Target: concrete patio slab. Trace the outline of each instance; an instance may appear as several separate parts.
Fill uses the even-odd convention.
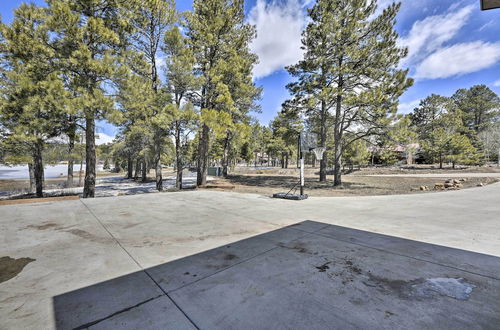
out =
[[[297,237],[290,236],[291,240],[304,238],[310,233],[339,241],[408,257],[414,262],[435,264],[489,278],[497,278],[500,253],[500,226],[498,221],[500,212],[500,184],[458,191],[417,195],[365,197],[313,198],[300,202],[273,199],[266,196],[208,191],[193,191],[104,198],[87,200],[0,206],[0,261],[17,262],[23,265],[0,283],[0,329],[54,329],[55,325],[53,298],[71,292],[147,269],[151,280],[152,268],[159,267],[154,278],[172,281],[170,286],[163,283],[156,285],[160,291],[186,288],[200,282],[200,278],[216,276],[257,258],[256,251],[267,254],[268,241],[246,243],[249,251],[246,255],[236,249],[229,253],[240,259],[224,260],[224,254],[210,254],[210,250],[263,234],[309,219],[319,221],[288,227],[297,232]],[[193,258],[195,265],[183,258],[206,252],[209,262],[216,266],[215,273],[203,265],[203,260]],[[175,273],[169,264],[174,261],[194,268]],[[184,272],[200,271],[201,275],[193,283]],[[323,227],[325,223],[345,227],[332,230]],[[286,249],[285,243],[271,249]],[[391,237],[371,236],[367,234],[381,234]],[[258,247],[261,242],[266,244],[265,249]],[[204,266],[208,272],[201,273]]]
[[[96,330],[119,329],[125,330],[140,329],[164,329],[191,330],[196,328],[175,306],[169,298],[165,296],[160,297],[152,300],[133,308],[128,313],[120,313],[88,328],[90,330]],[[158,317],[160,315],[163,317]]]
[[[304,223],[254,237],[196,255],[55,297],[54,310],[57,320],[63,317],[67,322],[58,324],[57,329],[81,328],[91,325],[103,329],[131,329],[140,324],[142,329],[157,329],[161,324],[173,329],[195,327],[201,329],[355,329],[364,328],[381,329],[388,328],[421,329],[466,328],[495,329],[500,322],[500,279],[484,274],[479,268],[472,272],[449,260],[445,263],[416,259],[411,251],[393,249],[405,243],[402,239],[349,229],[349,237],[366,243],[362,245],[343,240],[346,228],[308,221]],[[136,300],[144,300],[148,294],[137,299],[128,285],[138,279],[148,282],[144,274],[149,275],[163,292],[159,296],[148,299],[138,305]],[[109,288],[118,293],[129,292],[123,296],[111,294],[118,302],[129,306],[118,311],[106,307],[111,293],[102,287]],[[500,264],[500,258],[456,250],[455,255],[464,253],[464,262],[494,258]],[[444,253],[440,247],[424,243],[412,242],[422,251]],[[94,299],[96,305],[109,314],[106,318],[85,306],[90,303],[89,298]],[[79,321],[93,319],[93,321],[75,326]],[[264,251],[254,249],[261,244],[265,245]],[[299,229],[310,228],[311,234]],[[381,245],[384,240],[387,244],[387,250]],[[151,295],[159,293],[152,289]]]
[[[240,241],[236,244],[230,244],[195,255],[188,258],[184,258],[150,268],[147,271],[151,276],[161,287],[164,291],[171,291],[197,281],[202,278],[209,276],[240,263],[255,257],[272,249],[278,245],[283,244],[304,236],[308,233],[288,228],[278,230]]]
[[[64,329],[87,328],[102,319],[108,319],[110,315],[113,315],[134,306],[138,306],[160,297],[163,293],[145,272],[136,272],[131,274],[123,276],[91,286],[60,295],[55,297],[53,302],[56,319],[56,327],[59,329]]]

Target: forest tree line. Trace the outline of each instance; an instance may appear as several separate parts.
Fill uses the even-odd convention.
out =
[[[287,86],[291,96],[283,105],[281,111],[269,125],[261,125],[252,114],[261,111],[258,104],[262,91],[254,82],[252,72],[259,58],[249,50],[256,35],[255,27],[245,21],[244,0],[194,0],[192,11],[178,13],[173,0],[47,0],[46,7],[24,4],[16,10],[12,23],[0,25],[0,157],[4,163],[28,163],[35,183],[37,196],[43,196],[43,164],[58,159],[68,161],[67,185],[73,185],[75,164],[85,164],[84,197],[93,197],[95,193],[97,155],[112,168],[126,171],[128,177],[146,180],[148,171],[154,170],[157,190],[163,190],[162,166],[171,163],[176,168],[177,187],[182,189],[182,172],[187,167],[196,167],[198,185],[205,185],[209,164],[220,163],[226,176],[230,167],[239,162],[254,163],[265,154],[268,160],[286,167],[295,161],[298,134],[302,130],[317,132],[320,145],[328,148],[320,163],[319,179],[325,182],[328,168],[333,168],[335,185],[342,185],[342,168],[345,163],[365,164],[373,147],[377,147],[378,158],[388,164],[394,161],[393,147],[419,145],[429,161],[469,164],[482,162],[488,157],[497,157],[499,100],[495,93],[483,85],[457,91],[451,98],[435,95],[428,96],[411,114],[404,116],[397,113],[399,98],[413,83],[406,69],[400,69],[400,62],[407,54],[407,49],[397,45],[398,36],[394,29],[400,4],[393,3],[376,15],[377,1],[363,0],[318,0],[308,12],[310,18],[302,39],[304,58],[286,69],[295,80]],[[96,122],[106,120],[120,129],[115,141],[108,145],[96,147]]]

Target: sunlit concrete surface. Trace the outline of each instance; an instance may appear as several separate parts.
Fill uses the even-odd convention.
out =
[[[334,285],[337,291],[352,283],[355,293],[362,289],[368,300],[372,287],[374,297],[381,293],[384,305],[390,302],[381,292],[397,282],[404,295],[415,294],[434,296],[436,304],[449,302],[445,315],[467,302],[470,306],[489,305],[483,315],[487,321],[494,320],[492,315],[500,315],[497,267],[500,254],[500,184],[459,191],[400,196],[313,198],[303,201],[276,200],[265,196],[205,191],[153,194],[48,203],[0,206],[0,258],[9,268],[9,278],[0,283],[0,329],[26,329],[55,328],[58,319],[59,328],[85,326],[117,328],[119,324],[133,326],[134,315],[151,315],[157,311],[172,311],[172,318],[155,326],[165,325],[208,328],[245,326],[244,319],[234,323],[220,323],[214,314],[209,318],[211,308],[234,308],[243,314],[243,305],[232,306],[240,300],[214,300],[200,307],[200,302],[188,301],[206,291],[220,298],[229,293],[242,294],[243,290],[254,290],[240,285],[249,276],[254,278],[260,290],[270,285],[265,281],[267,268],[271,277],[280,273],[271,260],[283,262],[282,272],[304,270],[304,290],[310,294],[321,291],[321,285]],[[187,269],[198,263],[186,257],[301,222],[307,219],[363,232],[357,235],[345,233],[349,240],[337,236],[343,231],[308,234],[322,236],[314,239],[306,236],[271,239],[273,252],[264,251],[262,257],[252,247],[237,249],[229,254],[249,261],[222,271],[223,278],[207,273],[198,275],[208,279],[184,286]],[[95,296],[89,288],[101,288],[102,283],[119,283],[118,288],[129,287],[141,293],[110,288],[96,291],[108,292],[107,309],[96,308],[95,315],[84,315],[73,323],[63,323],[57,301],[80,289],[92,300]],[[266,296],[266,303],[291,302],[291,293],[300,295],[298,277],[284,274],[282,287],[276,286],[273,297]],[[318,318],[316,325],[322,328],[331,307],[331,315],[339,315],[339,327],[367,323],[349,323],[348,306],[322,305],[324,309],[310,315]],[[362,271],[351,282],[316,280],[314,276],[341,273],[351,266],[338,260],[346,257]],[[370,314],[358,322],[378,320],[373,301],[358,307]],[[423,242],[450,248],[446,253],[432,253]],[[401,320],[393,317],[405,309],[394,305],[395,310],[387,309],[387,320]],[[313,255],[309,256],[294,248],[297,238]],[[384,241],[375,236],[363,236],[364,232],[384,234],[395,237]],[[259,306],[259,291],[248,302],[254,307]],[[327,301],[323,294],[313,299],[319,306]],[[450,296],[463,294],[472,289],[466,300]],[[445,294],[429,288],[437,285],[445,288]],[[161,282],[167,276],[174,289]],[[110,316],[118,311],[125,321]],[[183,266],[170,268],[174,259]],[[300,229],[290,227],[285,231],[294,233]],[[373,260],[387,260],[386,267]],[[270,257],[254,265],[250,261]],[[348,292],[343,298],[346,305],[350,298]],[[166,271],[152,271],[164,265]],[[475,320],[467,317],[465,325]],[[330,267],[320,272],[320,266]],[[288,319],[278,319],[274,322],[284,322]],[[488,322],[479,324],[485,328]]]

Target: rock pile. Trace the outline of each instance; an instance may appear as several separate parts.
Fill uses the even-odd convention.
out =
[[[447,180],[443,183],[436,183],[434,187],[434,190],[459,190],[463,188],[463,183],[467,181],[467,179],[463,178],[461,179],[449,179]]]

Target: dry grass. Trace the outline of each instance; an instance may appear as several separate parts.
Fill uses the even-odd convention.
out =
[[[354,175],[343,175],[343,187],[334,187],[333,182],[333,176],[327,176],[327,182],[318,182],[318,177],[313,169],[306,171],[305,187],[305,193],[314,196],[330,197],[335,196],[351,196],[356,195],[360,196],[377,195],[412,194],[433,192],[433,188],[436,183],[442,183],[446,180],[439,178],[390,177],[372,177],[359,175],[373,174],[362,171],[358,172]],[[243,193],[253,193],[265,195],[269,195],[280,192],[288,192],[298,181],[298,174],[296,169],[290,170],[263,170],[258,173],[233,174],[226,179],[219,179],[208,184],[204,189],[210,189],[226,191],[231,191]],[[463,189],[475,187],[480,183],[487,184],[498,182],[499,180],[495,178],[468,178],[466,173],[463,174],[467,181],[463,183]],[[431,191],[421,191],[420,186],[427,186]],[[386,171],[382,174],[390,174],[390,171]],[[271,171],[278,172],[275,174],[270,174]]]
[[[59,197],[37,198],[20,199],[10,200],[0,200],[0,205],[9,205],[24,204],[33,203],[50,202],[68,200],[77,200],[81,197],[77,196],[61,196],[63,197]]]

